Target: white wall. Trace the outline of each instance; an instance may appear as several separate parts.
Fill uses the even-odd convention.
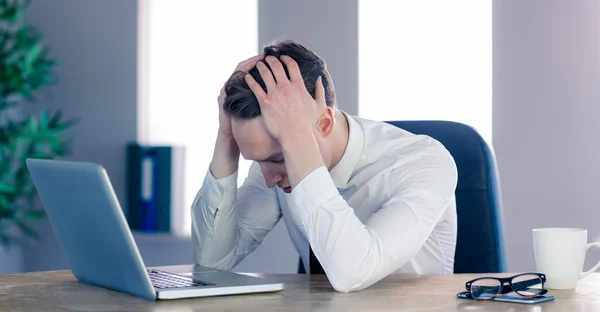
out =
[[[448,120],[467,124],[475,128],[487,142],[492,141],[492,0],[405,0],[401,1],[379,0],[359,0],[359,7],[359,115],[364,118],[378,120]]]
[[[600,234],[600,213],[598,197],[600,186],[600,127],[600,2],[596,0],[584,1],[544,0],[515,1],[496,0],[493,4],[493,36],[494,78],[493,140],[497,154],[504,202],[508,271],[522,271],[534,269],[532,251],[531,229],[537,227],[580,227],[589,229],[590,240]]]

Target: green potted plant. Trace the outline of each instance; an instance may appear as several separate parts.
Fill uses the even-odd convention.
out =
[[[33,104],[40,89],[55,82],[54,68],[56,63],[48,57],[49,53],[40,33],[25,21],[25,12],[30,1],[22,0],[0,0],[0,251],[14,244],[22,237],[38,238],[37,234],[28,224],[30,220],[37,220],[45,217],[44,209],[35,205],[36,192],[29,175],[25,161],[28,157],[50,159],[67,155],[70,151],[70,140],[63,133],[74,124],[75,120],[64,121],[59,110],[54,111],[35,109]]]

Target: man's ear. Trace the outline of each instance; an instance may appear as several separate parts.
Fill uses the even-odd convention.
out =
[[[321,134],[323,137],[327,137],[333,132],[335,125],[336,120],[335,119],[335,115],[334,110],[330,107],[326,107],[325,111],[322,113],[317,122],[316,127],[317,132]]]

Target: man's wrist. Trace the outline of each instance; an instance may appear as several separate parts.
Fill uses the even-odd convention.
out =
[[[219,128],[217,138],[223,141],[227,141],[234,140],[233,136],[230,132],[221,130],[221,128]]]
[[[236,142],[231,136],[223,135],[220,131],[215,144],[215,148],[210,166],[211,172],[216,179],[227,177],[237,171],[238,167],[240,152]]]
[[[285,129],[288,131],[282,131],[279,136],[278,140],[282,147],[292,148],[296,148],[299,144],[297,143],[304,141],[315,141],[314,135],[309,126],[302,130],[296,129],[299,127],[290,127],[290,129]]]
[[[317,142],[312,132],[308,131],[304,133],[298,133],[294,138],[290,137],[280,141],[285,159],[287,172],[292,188],[299,184],[302,179],[319,167],[324,165]]]
[[[309,131],[304,131],[306,132],[297,133],[294,135],[290,134],[282,135],[279,140],[281,146],[284,153],[287,151],[292,154],[308,146],[312,147],[314,145],[318,146],[314,137],[313,133]]]

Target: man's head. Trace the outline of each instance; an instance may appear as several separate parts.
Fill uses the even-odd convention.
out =
[[[336,102],[335,93],[331,77],[326,67],[325,61],[315,53],[295,41],[290,40],[286,40],[275,44],[267,46],[263,50],[263,54],[267,56],[271,55],[278,58],[282,55],[287,55],[297,62],[307,90],[314,98],[315,94],[315,84],[319,76],[322,76],[322,80],[325,91],[326,105],[332,107]],[[247,120],[255,118],[261,115],[259,103],[257,99],[245,81],[244,77],[247,73],[239,72],[235,72],[230,78],[225,85],[225,91],[227,95],[225,99],[224,108],[225,112],[234,119],[242,119]],[[255,66],[249,73],[261,86],[265,92],[268,90],[257,68]],[[289,79],[289,74],[286,68],[286,73]],[[269,66],[265,61],[265,65]]]
[[[242,155],[247,159],[257,161],[260,165],[267,184],[270,188],[277,185],[285,189],[290,186],[288,181],[281,147],[278,142],[269,135],[263,122],[261,115],[260,105],[256,97],[244,79],[246,73],[236,71],[225,84],[224,112],[231,117],[233,135],[240,149]],[[278,58],[283,55],[289,56],[297,63],[307,90],[314,98],[317,79],[321,77],[325,93],[325,100],[328,107],[335,109],[337,106],[334,89],[331,77],[322,58],[312,51],[294,41],[286,40],[264,48],[264,55]],[[327,138],[332,129],[321,131],[315,128],[315,136],[319,144],[322,156],[326,163],[331,154],[327,145]],[[266,93],[266,86],[256,66],[249,73],[260,85]],[[324,114],[323,118],[333,119],[332,110],[328,109]],[[331,129],[336,121],[331,119]],[[286,68],[286,73],[289,79],[289,74]],[[268,63],[264,62],[269,69]]]

